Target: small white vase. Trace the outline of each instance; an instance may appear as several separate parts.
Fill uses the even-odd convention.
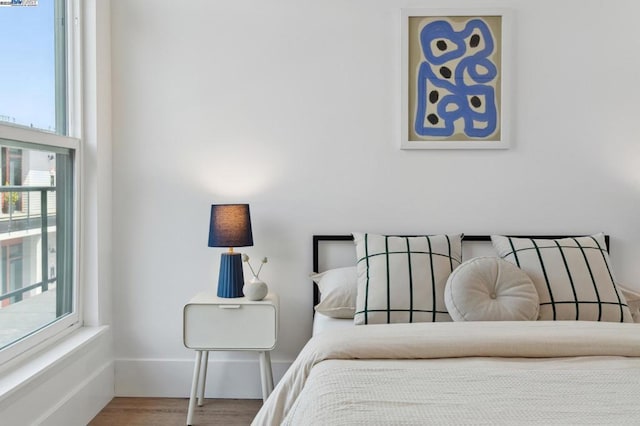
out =
[[[244,284],[243,291],[244,295],[250,300],[254,301],[258,301],[263,299],[267,295],[268,291],[268,287],[266,283],[255,277],[253,277],[249,282]]]

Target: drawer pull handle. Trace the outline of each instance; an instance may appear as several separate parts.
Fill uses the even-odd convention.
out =
[[[226,304],[219,305],[219,308],[222,309],[240,309],[241,305],[233,305],[227,304]]]

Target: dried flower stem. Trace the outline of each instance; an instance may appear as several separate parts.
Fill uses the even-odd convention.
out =
[[[261,262],[260,266],[258,269],[257,274],[254,270],[252,266],[249,262],[250,259],[248,255],[244,254],[243,253],[242,259],[243,257],[243,261],[247,263],[249,267],[254,278],[258,279],[263,266],[268,261],[267,257],[264,257]]]

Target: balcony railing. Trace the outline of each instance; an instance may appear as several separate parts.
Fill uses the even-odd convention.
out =
[[[2,213],[0,213],[0,239],[16,238],[33,235],[29,232],[37,230],[41,237],[41,273],[42,279],[38,282],[0,294],[0,306],[4,300],[9,299],[11,304],[22,300],[24,294],[38,288],[44,292],[48,290],[50,284],[55,284],[56,276],[49,277],[48,263],[49,255],[48,228],[51,221],[55,227],[56,210],[55,205],[55,186],[0,186],[0,196],[2,203]],[[2,270],[8,267],[6,260],[1,258]],[[48,193],[53,193],[50,198]]]

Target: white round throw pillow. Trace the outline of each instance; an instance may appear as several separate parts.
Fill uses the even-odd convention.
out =
[[[539,298],[533,282],[525,272],[511,263],[496,257],[477,257],[464,262],[453,271],[449,277],[445,289],[445,303],[451,317],[456,321],[497,321],[536,320],[539,312]]]

